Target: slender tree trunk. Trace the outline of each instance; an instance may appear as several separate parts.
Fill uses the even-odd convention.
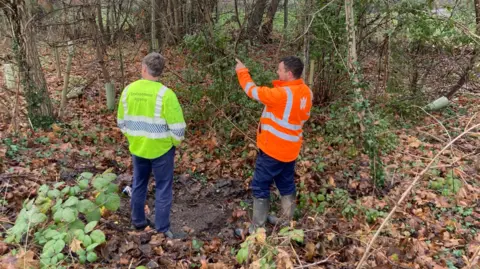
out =
[[[252,40],[258,37],[262,21],[267,3],[267,0],[256,0],[253,6],[253,10],[249,16],[248,20],[247,31],[247,32],[249,36]]]
[[[23,0],[11,0],[5,1],[0,5],[9,22],[9,27],[12,31],[13,49],[17,62],[20,81],[24,91],[27,103],[28,116],[31,123],[34,127],[45,127],[49,125],[53,122],[53,110],[51,101],[49,96],[46,82],[39,58],[35,40],[35,32],[32,28],[34,24],[31,21],[30,5]]]
[[[267,14],[267,18],[266,22],[262,25],[261,30],[261,37],[264,42],[268,42],[270,38],[271,33],[273,29],[273,22],[278,8],[279,2],[279,0],[271,0],[271,3],[268,9]]]
[[[62,95],[60,109],[59,116],[61,119],[64,115],[64,112],[67,99],[68,90],[70,75],[72,61],[74,54],[75,47],[72,41],[68,41],[68,53],[67,64],[64,77],[64,86],[62,91]]]
[[[467,82],[469,73],[474,67],[477,61],[478,56],[479,52],[479,46],[476,42],[472,42],[474,43],[474,49],[468,65],[464,70],[456,84],[451,87],[446,95],[446,97],[450,99],[457,91],[461,89],[463,85]],[[476,0],[474,1],[476,20],[476,32],[475,30],[477,37],[480,33],[480,0]]]
[[[359,81],[358,74],[359,72],[357,64],[358,64],[358,60],[356,42],[355,20],[354,13],[353,4],[353,0],[345,0],[345,8],[346,24],[348,40],[348,57],[347,66],[349,70],[350,75],[353,79],[353,82],[355,86],[354,90],[355,94],[356,102],[360,104],[363,100],[362,90],[358,87]],[[364,129],[363,122],[364,113],[359,111],[358,115],[360,122],[360,129],[363,134]]]
[[[61,78],[61,63],[59,51],[58,47],[54,45],[53,48],[55,59],[57,75],[58,78]]]
[[[157,10],[156,6],[156,2],[155,0],[151,0],[151,51],[158,51],[158,41],[156,35],[156,14]]]

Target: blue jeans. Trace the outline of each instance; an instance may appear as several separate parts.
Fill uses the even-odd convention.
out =
[[[270,198],[270,187],[274,181],[282,197],[283,196],[292,194],[296,191],[294,179],[295,167],[295,161],[287,162],[281,162],[269,156],[260,150],[256,160],[256,165],[251,187],[255,198]]]
[[[147,159],[132,155],[133,169],[133,179],[131,205],[131,212],[132,224],[138,227],[145,226],[147,223],[144,208],[146,200],[148,184],[150,175],[153,169],[154,178],[156,183],[155,188],[155,229],[159,232],[165,232],[169,230],[170,226],[170,213],[172,202],[172,188],[174,165],[175,147],[172,147],[167,153],[155,159]]]

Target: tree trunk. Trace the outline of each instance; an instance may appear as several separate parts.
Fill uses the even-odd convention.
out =
[[[353,79],[354,86],[355,100],[356,103],[362,103],[363,99],[361,88],[358,87],[359,82],[358,75],[358,67],[357,69],[358,59],[356,45],[356,41],[355,20],[353,6],[353,0],[345,0],[345,8],[346,24],[348,40],[348,57],[347,66],[349,70],[350,75]],[[364,129],[363,122],[364,113],[359,111],[358,115],[360,124],[360,130],[363,134]]]
[[[61,119],[64,115],[64,111],[67,100],[68,88],[70,76],[71,65],[74,54],[75,47],[72,41],[68,41],[68,52],[67,65],[65,71],[64,82],[64,86],[62,92],[61,103],[60,107],[59,116]]]
[[[156,14],[157,10],[156,5],[156,0],[151,0],[151,51],[155,51],[154,52],[158,51],[158,41],[156,35],[157,31],[156,30]]]
[[[270,36],[273,29],[273,21],[278,8],[279,2],[279,0],[271,0],[271,4],[268,9],[267,14],[267,18],[266,22],[262,25],[260,33],[261,33],[261,37],[264,42],[269,42],[270,40]]]
[[[467,82],[469,73],[474,67],[477,61],[479,50],[479,46],[477,42],[473,42],[474,44],[474,50],[471,57],[468,65],[464,70],[456,84],[451,87],[446,95],[447,98],[449,99]],[[476,24],[476,30],[475,30],[477,37],[480,33],[480,0],[476,0],[474,1],[476,20],[475,18]]]
[[[260,28],[264,14],[267,3],[267,0],[256,0],[254,4],[252,12],[250,14],[248,19],[247,30],[248,35],[252,40],[258,37],[259,35]]]
[[[35,32],[32,28],[34,24],[31,21],[30,8],[24,0],[10,0],[4,1],[0,5],[9,22],[9,27],[12,31],[13,49],[18,66],[18,72],[27,103],[28,116],[31,123],[34,127],[48,127],[53,121],[53,110],[51,101],[49,96],[46,82],[41,65],[36,46],[35,37]]]
[[[157,45],[158,47],[156,51],[161,52],[164,45],[164,34],[163,27],[164,29],[163,21],[163,17],[166,12],[164,12],[163,7],[163,1],[161,0],[156,0],[156,9],[159,19],[156,20],[155,26],[156,32]]]

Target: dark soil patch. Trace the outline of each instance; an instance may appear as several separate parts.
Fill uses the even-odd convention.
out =
[[[209,240],[213,238],[227,239],[231,238],[234,224],[229,222],[229,220],[235,207],[239,205],[239,201],[247,197],[247,192],[243,186],[242,181],[230,179],[221,179],[213,183],[202,182],[186,174],[174,179],[174,198],[170,217],[171,225],[171,229],[175,232],[187,232],[190,237],[195,237],[204,240]],[[130,199],[127,197],[122,197],[122,205],[118,213],[124,223],[130,226]],[[154,221],[155,211],[154,181],[152,177],[147,198],[147,204],[151,212],[147,217]],[[120,175],[120,186],[124,186],[126,181],[132,178],[130,175]]]

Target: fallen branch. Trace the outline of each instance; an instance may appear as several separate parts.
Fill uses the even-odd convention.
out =
[[[477,247],[476,251],[473,255],[471,259],[468,261],[468,265],[467,269],[472,269],[475,264],[475,260],[478,256],[480,252],[480,246],[478,247]]]
[[[310,267],[315,266],[320,264],[327,263],[331,257],[338,254],[338,252],[334,252],[336,253],[333,253],[326,258],[326,259],[309,264],[296,267],[293,268],[295,269],[307,268]]]
[[[364,254],[357,266],[356,269],[360,269],[363,265],[369,255],[369,252],[380,233],[386,225],[387,223],[396,211],[399,206],[405,199],[422,176],[432,165],[437,158],[448,148],[456,141],[469,132],[476,128],[480,128],[480,124],[476,124],[465,131],[452,140],[439,152],[435,156],[430,162],[423,170],[421,173],[419,173],[407,189],[402,195],[383,222],[370,241]]]

